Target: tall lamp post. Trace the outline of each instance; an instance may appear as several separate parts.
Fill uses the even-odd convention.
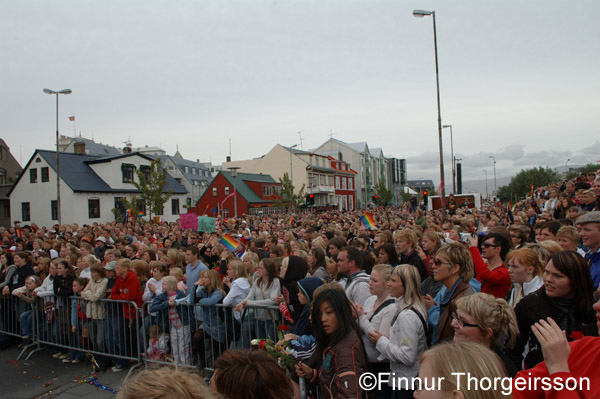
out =
[[[496,196],[497,194],[497,188],[496,171],[496,161],[495,156],[489,156],[489,158],[493,160],[494,179],[494,188],[495,186],[494,192]]]
[[[565,178],[568,174],[568,163],[570,160],[571,159],[567,159],[565,163]]]
[[[237,171],[242,167],[228,167],[228,168],[231,172],[232,177],[234,182],[234,213],[236,220],[238,216],[237,209],[237,194],[236,183]]]
[[[485,170],[483,170],[485,174],[486,191],[486,200],[487,200],[489,196],[488,191],[488,183],[487,174],[487,170],[483,169]]]
[[[293,175],[292,158],[292,149],[298,147],[298,144],[295,144],[289,147],[290,161],[290,180],[293,187]]]
[[[72,93],[72,89],[65,89],[57,91],[52,90],[45,88],[43,90],[44,93],[52,95],[56,95],[56,162],[57,184],[57,221],[60,226],[61,224],[61,207],[60,184],[60,169],[59,146],[59,94],[67,95]]]
[[[450,129],[451,147],[451,151],[452,171],[452,181],[453,193],[456,194],[456,166],[455,168],[456,160],[453,151],[453,134],[452,125],[443,125],[442,128],[448,128]]]
[[[441,108],[440,101],[439,73],[438,62],[437,40],[435,11],[430,11],[415,9],[412,16],[421,18],[425,16],[432,15],[433,25],[435,60],[436,77],[437,97],[438,123],[438,138],[439,146],[440,168],[440,175],[441,199],[445,200],[445,185],[444,178],[443,155],[442,130]],[[443,216],[445,216],[445,208],[442,209]]]

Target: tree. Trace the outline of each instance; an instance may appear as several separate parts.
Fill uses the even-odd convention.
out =
[[[600,165],[599,167],[598,164],[589,163],[584,166],[583,167],[572,170],[567,174],[567,179],[572,179],[580,175],[580,173],[584,173],[587,174],[592,173],[599,169],[600,169]]]
[[[139,209],[138,205],[140,200],[134,195],[128,200],[127,198],[121,198],[120,201],[119,206],[112,209],[116,221],[122,222],[128,219],[134,220],[138,219],[138,215]],[[127,214],[130,210],[131,215]]]
[[[559,180],[559,175],[553,170],[549,168],[544,168],[540,166],[540,167],[522,170],[513,177],[507,186],[503,186],[498,189],[498,197],[503,200],[511,199],[514,196],[521,198],[526,196],[530,192],[532,183],[534,188],[547,185],[551,183]]]
[[[378,196],[378,205],[387,205],[392,201],[394,196],[392,192],[389,188],[386,187],[384,179],[381,179],[375,184],[374,189],[375,191]]]
[[[163,192],[166,185],[167,173],[160,160],[155,159],[151,163],[149,170],[145,174],[145,170],[136,170],[138,181],[134,181],[133,183],[137,190],[140,191],[140,197],[144,202],[149,211],[149,217],[152,218],[152,214],[158,210],[162,210],[165,202],[169,199],[172,194],[172,190],[165,194]]]
[[[284,177],[279,178],[279,181],[282,185],[281,196],[274,201],[276,206],[281,209],[285,208],[289,208],[291,212],[291,210],[298,209],[304,204],[305,200],[305,196],[304,191],[305,187],[304,183],[297,195],[294,192],[294,187],[290,178],[286,171],[283,176]]]

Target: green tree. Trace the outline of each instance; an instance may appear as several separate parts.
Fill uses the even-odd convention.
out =
[[[392,200],[394,195],[390,189],[386,185],[384,179],[380,179],[375,185],[374,188],[375,192],[378,196],[378,205],[388,205]]]
[[[587,174],[592,173],[599,169],[600,169],[600,166],[597,164],[589,163],[584,166],[580,168],[577,168],[571,171],[567,174],[567,179],[572,179],[580,175],[580,173],[584,173]]]
[[[508,185],[500,187],[498,190],[498,197],[502,200],[506,200],[510,199],[514,196],[521,198],[525,196],[530,192],[532,183],[534,188],[547,185],[551,183],[559,180],[559,175],[553,170],[549,168],[544,168],[540,166],[540,167],[522,170],[513,177]]]
[[[155,159],[151,163],[150,167],[147,173],[142,170],[136,170],[138,181],[134,181],[133,184],[140,193],[140,197],[144,202],[149,211],[149,218],[152,219],[152,214],[159,210],[162,210],[166,201],[172,196],[172,190],[170,190],[165,194],[163,194],[167,179],[167,172],[160,160]]]
[[[116,207],[112,209],[116,221],[122,222],[125,218],[125,214],[131,209],[131,216],[133,220],[138,219],[138,214],[139,210],[140,210],[138,206],[139,200],[134,194],[130,199],[124,198],[120,199],[121,207],[117,208]]]
[[[276,206],[282,209],[287,208],[291,211],[292,210],[298,209],[304,204],[305,200],[305,192],[304,194],[305,185],[303,184],[298,194],[294,194],[294,187],[288,173],[286,171],[283,176],[284,177],[279,178],[279,181],[282,185],[281,196],[274,201]]]

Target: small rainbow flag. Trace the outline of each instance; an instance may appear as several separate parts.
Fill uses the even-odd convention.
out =
[[[361,218],[361,222],[368,228],[366,229],[370,229],[376,226],[374,225],[376,224],[373,218],[369,212],[366,212]]]
[[[138,217],[142,217],[144,214],[144,212],[140,210],[139,212],[138,210]]]
[[[294,218],[293,214],[289,222],[289,226],[291,227],[293,223]]]
[[[237,247],[240,246],[240,243],[228,234],[227,233],[221,238],[220,243],[229,250],[229,251],[234,252]]]

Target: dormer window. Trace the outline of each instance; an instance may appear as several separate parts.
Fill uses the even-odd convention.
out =
[[[135,170],[135,166],[131,164],[122,164],[122,179],[123,183],[133,183],[134,179]]]

